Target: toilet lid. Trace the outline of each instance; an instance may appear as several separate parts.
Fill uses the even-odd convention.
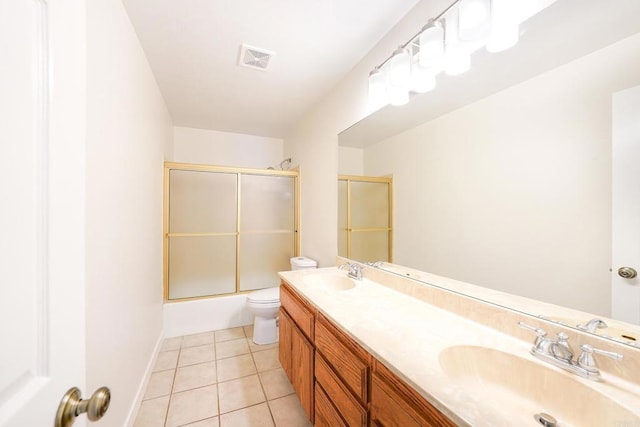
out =
[[[255,303],[270,303],[279,302],[280,298],[279,290],[279,286],[277,286],[252,292],[247,297],[248,301]]]

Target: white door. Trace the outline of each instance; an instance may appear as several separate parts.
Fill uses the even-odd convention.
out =
[[[85,73],[85,14],[82,0],[0,0],[0,228],[0,373],[0,426],[23,427],[48,427],[53,425],[58,403],[67,389],[76,385],[84,392],[85,365],[84,266],[84,227]],[[75,425],[84,426],[84,417]]]
[[[613,149],[613,163],[612,220],[613,224],[612,231],[613,242],[612,249],[612,318],[635,324],[640,324],[640,277],[623,278],[618,270],[625,267],[640,271],[640,86],[633,88],[618,92],[613,95],[612,139]]]

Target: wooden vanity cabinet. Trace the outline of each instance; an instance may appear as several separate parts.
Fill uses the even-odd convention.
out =
[[[291,381],[305,411],[315,426],[338,427],[372,426],[381,427],[455,427],[454,423],[428,402],[419,394],[366,351],[354,340],[336,326],[293,290],[286,282],[282,282],[279,327],[280,338],[279,347],[279,358],[284,370]]]
[[[303,408],[310,420],[313,420],[314,400],[314,348],[313,344],[314,310],[298,297],[284,284],[280,287],[281,303],[279,322],[279,358],[285,372],[290,380]]]
[[[372,376],[371,399],[371,415],[372,425],[376,427],[423,427],[427,426],[440,427],[456,427],[454,423],[393,373],[384,365],[375,360],[373,365],[374,369]]]

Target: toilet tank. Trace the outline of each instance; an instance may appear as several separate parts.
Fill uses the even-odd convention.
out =
[[[290,262],[292,270],[306,269],[311,268],[317,268],[317,262],[309,258],[303,257],[294,257],[290,259]]]

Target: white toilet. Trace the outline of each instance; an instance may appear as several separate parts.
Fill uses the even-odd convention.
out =
[[[279,286],[255,291],[248,294],[247,299],[247,304],[251,313],[255,316],[254,321],[253,342],[260,345],[271,344],[278,341],[278,330],[276,322],[280,305],[280,301]],[[295,257],[290,259],[292,270],[317,267],[317,263],[309,258],[301,257]]]

